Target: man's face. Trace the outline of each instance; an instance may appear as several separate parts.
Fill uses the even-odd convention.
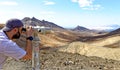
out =
[[[18,32],[17,33],[13,35],[12,39],[19,39],[21,35],[22,31],[22,27],[20,27],[19,29],[18,27]]]

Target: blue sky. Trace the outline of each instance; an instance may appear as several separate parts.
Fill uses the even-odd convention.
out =
[[[76,27],[78,25],[88,27],[96,27],[103,26],[107,25],[116,24],[120,25],[120,8],[119,10],[120,4],[120,0],[0,0],[0,23],[5,23],[8,19],[12,18],[16,18],[23,19],[25,17],[35,17],[41,20],[43,20],[43,19],[48,21],[53,22],[58,25],[65,27]]]

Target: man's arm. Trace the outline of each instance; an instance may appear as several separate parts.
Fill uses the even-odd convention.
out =
[[[32,40],[26,39],[26,49],[25,47],[26,55],[21,59],[28,59],[26,60],[31,59],[32,59]],[[28,27],[27,30],[26,34],[28,38],[29,37],[32,36],[33,31],[31,27]]]
[[[25,47],[26,55],[21,59],[25,59],[28,60],[28,59],[32,59],[32,41],[28,40],[26,40],[26,49]]]

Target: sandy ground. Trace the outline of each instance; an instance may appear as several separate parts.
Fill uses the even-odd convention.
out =
[[[46,49],[48,50],[43,49],[45,50],[41,50],[40,53],[40,70],[120,70],[120,61],[105,59],[97,57],[89,57],[77,54],[73,54],[69,53],[59,52],[55,50],[51,49]],[[21,61],[16,61],[13,59],[9,59],[4,66],[4,70],[32,70],[31,65],[31,61],[25,61],[19,60]]]

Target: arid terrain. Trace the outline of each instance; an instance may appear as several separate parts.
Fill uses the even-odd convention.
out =
[[[119,54],[120,48],[120,36],[119,29],[114,31],[110,33],[106,33],[104,32],[99,34],[98,32],[90,31],[87,28],[87,32],[84,27],[84,31],[78,31],[69,30],[59,27],[56,28],[54,27],[52,29],[44,32],[38,32],[38,35],[40,39],[40,70],[120,70],[120,52]],[[22,60],[17,61],[9,57],[4,66],[4,70],[31,70],[31,60],[28,61]],[[23,34],[20,39],[16,41],[18,44],[19,45],[24,49],[26,44],[25,43],[25,37]],[[25,19],[24,20],[24,21],[31,20],[38,24],[39,21],[41,23],[47,21],[40,21],[34,18],[31,19],[29,18]],[[30,23],[33,24],[33,23],[34,22]],[[47,25],[48,21],[46,24]],[[76,27],[75,30],[77,29]],[[37,22],[35,22],[36,20]],[[57,25],[53,25],[55,26]]]
[[[45,34],[41,33],[39,33],[40,40],[41,45],[40,46],[40,69],[43,70],[120,70],[119,51],[119,44],[118,46],[113,48],[109,47],[104,47],[104,45],[108,45],[111,44],[110,40],[114,40],[111,42],[115,43],[118,42],[119,38],[119,36],[106,37],[106,40],[104,37],[104,40],[102,39],[94,41],[91,41],[91,40],[87,42],[75,41],[75,40],[80,37],[74,36],[74,34],[70,34],[69,32],[57,32],[53,31]],[[31,70],[31,61],[27,61],[19,60],[21,61],[16,61],[13,59],[8,59],[4,67],[5,70]],[[20,38],[22,39],[17,40],[18,44],[24,47],[25,45],[25,43],[24,36]],[[106,43],[102,42],[105,41]],[[99,39],[97,38],[96,38],[94,39]]]
[[[40,50],[40,70],[120,70],[120,61],[109,59],[105,59],[93,56],[91,57],[89,57],[77,54],[66,53],[62,52],[55,51],[55,48],[53,51],[53,48],[48,48],[50,49],[44,49]],[[6,63],[4,67],[4,70],[31,70],[31,61],[25,61],[19,60],[21,61],[16,61],[13,59],[9,59]]]

